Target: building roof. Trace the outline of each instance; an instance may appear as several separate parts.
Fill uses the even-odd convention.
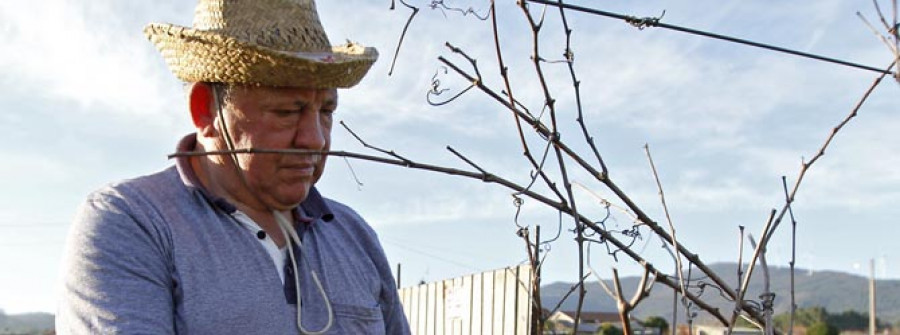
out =
[[[609,322],[610,323],[616,323],[620,322],[620,318],[618,313],[614,312],[590,312],[582,311],[580,316],[582,323],[592,323],[597,324]],[[573,319],[576,315],[576,311],[561,311]]]

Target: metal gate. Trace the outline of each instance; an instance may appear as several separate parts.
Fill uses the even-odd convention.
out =
[[[526,265],[491,271],[400,289],[399,294],[413,334],[422,335],[458,335],[481,334],[526,335],[530,334],[532,302],[531,291],[531,267]]]

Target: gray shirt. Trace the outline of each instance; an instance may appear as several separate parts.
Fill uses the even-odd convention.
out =
[[[187,159],[177,159],[176,165],[158,173],[114,184],[92,193],[80,208],[67,242],[63,273],[64,279],[56,326],[59,334],[298,334],[292,274],[282,284],[277,271],[294,271],[293,265],[277,269],[260,243],[230,216],[237,209],[222,199],[211,196],[199,185]],[[324,301],[311,279],[310,270],[316,271],[333,306],[335,322],[329,334],[406,334],[410,332],[400,304],[390,268],[374,230],[348,206],[322,197],[314,187],[305,201],[295,209],[298,231],[302,237],[304,254],[299,267],[303,325],[308,330],[320,330],[328,319]],[[180,142],[179,151],[191,151],[196,142],[191,134]]]

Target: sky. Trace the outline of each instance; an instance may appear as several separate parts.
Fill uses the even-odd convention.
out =
[[[875,78],[876,73],[655,28],[641,30],[611,19],[569,12],[576,72],[579,79],[584,119],[616,183],[658,223],[666,220],[644,147],[649,145],[679,242],[708,262],[737,262],[741,227],[758,238],[770,210],[783,206],[782,175],[793,186],[804,158],[812,157],[837,123],[843,120]],[[166,158],[180,137],[192,132],[181,85],[140,30],[151,21],[191,26],[194,3],[187,1],[0,1],[0,158],[0,308],[7,313],[54,312],[64,242],[74,213],[86,195],[108,183],[155,172],[173,164]],[[489,172],[525,186],[532,168],[526,160],[510,112],[475,88],[441,107],[430,106],[427,94],[436,79],[447,93],[433,99],[442,101],[470,85],[438,62],[441,55],[471,72],[468,62],[443,47],[448,41],[476,59],[485,84],[498,92],[503,90],[490,23],[458,12],[428,8],[426,1],[408,1],[423,8],[409,28],[390,76],[389,71],[408,12],[402,5],[391,11],[389,1],[319,1],[320,16],[333,43],[353,40],[378,49],[381,57],[358,87],[342,91],[337,116],[369,143],[419,162],[473,170],[445,149],[449,145]],[[543,237],[559,237],[549,244],[543,269],[544,283],[577,280],[578,260],[571,219],[560,219],[555,211],[526,198],[517,219],[511,191],[495,184],[435,173],[332,157],[319,187],[323,194],[352,206],[377,230],[391,265],[400,264],[403,286],[520,264],[527,259],[524,243],[516,234],[518,227],[541,228]],[[870,258],[875,260],[877,278],[900,278],[900,256],[894,223],[900,215],[900,115],[900,84],[886,79],[808,173],[795,201],[797,267],[814,271],[833,270],[866,275]],[[738,37],[881,68],[893,61],[892,51],[855,15],[858,10],[873,23],[878,18],[872,3],[836,0],[795,3],[727,0],[572,1],[589,7],[637,16],[663,16],[663,22]],[[531,62],[532,32],[513,1],[502,0],[497,12],[503,52],[516,97],[535,114],[540,112],[544,94]],[[591,158],[575,122],[576,105],[568,70],[562,59],[565,42],[558,11],[547,9],[540,41],[547,83],[557,101],[561,138],[587,158]],[[621,206],[609,191],[567,160],[579,211],[598,221],[605,215],[600,198]],[[770,266],[788,266],[791,259],[791,227],[787,221],[777,230],[766,255]],[[675,268],[659,241],[644,231],[633,247],[664,272]],[[589,265],[604,277],[615,267],[627,275],[636,275],[637,267],[621,257],[617,264],[600,245],[591,248]],[[334,127],[332,149],[373,154],[340,127]],[[629,216],[615,210],[605,223],[610,230],[629,229],[633,223]],[[447,5],[486,13],[489,1],[447,1]],[[538,157],[544,146],[529,132],[527,140]],[[556,178],[560,173],[551,157],[546,172]],[[539,16],[543,6],[532,5],[532,13]],[[539,182],[533,190],[549,194]]]

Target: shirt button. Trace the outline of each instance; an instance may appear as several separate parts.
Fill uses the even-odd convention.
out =
[[[256,235],[259,238],[257,239],[264,240],[266,238],[267,234],[262,230],[259,230]]]

